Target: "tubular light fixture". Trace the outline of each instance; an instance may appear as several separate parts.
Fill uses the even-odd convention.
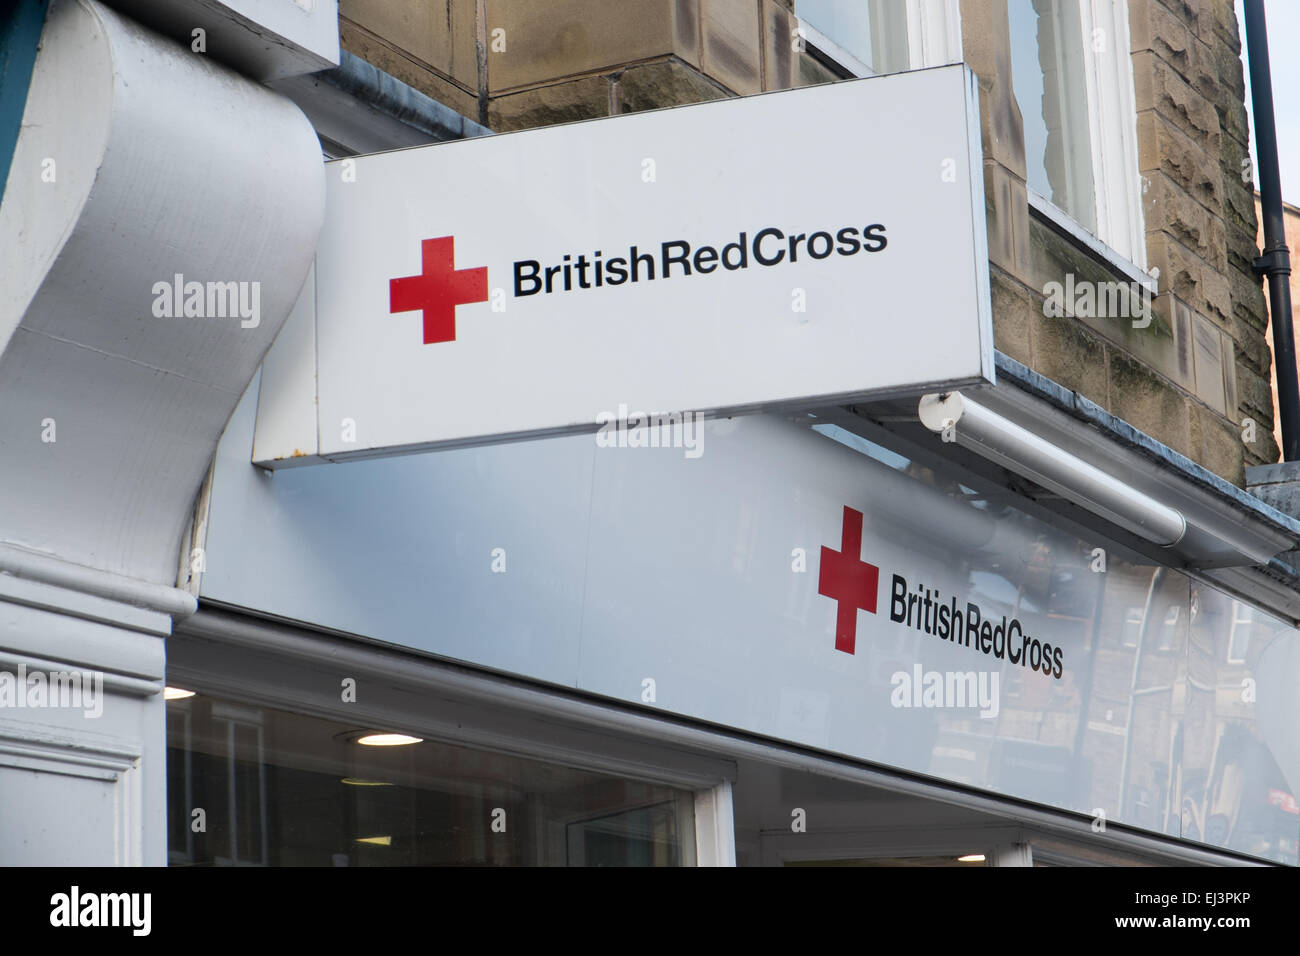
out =
[[[414,744],[422,742],[423,738],[395,733],[373,733],[361,737],[356,740],[357,744],[368,746],[401,746]]]
[[[933,432],[950,434],[957,444],[1025,477],[1146,540],[1167,547],[1178,543],[1187,531],[1184,515],[990,410],[958,392],[924,395],[919,402],[918,414],[922,423]]]

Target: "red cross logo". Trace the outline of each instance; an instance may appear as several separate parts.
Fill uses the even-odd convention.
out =
[[[423,344],[454,341],[456,337],[455,310],[457,305],[486,301],[488,297],[487,268],[483,267],[456,271],[454,264],[454,236],[422,240],[422,274],[390,279],[390,313],[421,310],[423,314]]]
[[[879,568],[861,560],[863,514],[846,506],[843,510],[843,519],[841,551],[836,552],[825,546],[821,548],[818,593],[838,601],[835,649],[851,654],[855,652],[857,613],[859,609],[876,613]]]

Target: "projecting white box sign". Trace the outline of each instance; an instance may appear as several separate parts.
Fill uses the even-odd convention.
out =
[[[314,274],[315,336],[284,344],[264,372],[254,459],[272,466],[595,429],[612,418],[692,412],[716,415],[925,391],[993,379],[992,346],[975,87],[971,73],[955,66],[361,157],[329,164],[327,215]],[[312,308],[310,286],[300,307]]]

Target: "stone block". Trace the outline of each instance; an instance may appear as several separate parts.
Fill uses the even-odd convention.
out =
[[[1231,320],[1229,332],[1236,348],[1236,361],[1259,374],[1271,374],[1272,356],[1261,325],[1254,325],[1237,313]]]
[[[1186,25],[1191,34],[1205,39],[1208,32],[1213,30],[1213,12],[1203,0],[1159,0],[1178,19]]]
[[[796,86],[800,88],[834,82],[841,78],[812,56],[805,52],[797,55],[797,71]]]
[[[990,266],[990,285],[995,347],[1021,363],[1033,367],[1033,358],[1031,352],[1031,330],[1035,314],[1042,315],[1042,300],[1006,272],[994,266]]]
[[[1029,364],[1035,371],[1105,407],[1108,400],[1108,374],[1107,349],[1101,338],[1079,320],[1071,318],[1043,316],[1041,307],[1029,314],[1032,360]]]
[[[1192,448],[1185,395],[1179,389],[1145,365],[1120,350],[1113,349],[1108,352],[1108,410],[1157,440],[1195,460],[1197,456],[1197,449]]]
[[[1231,79],[1221,79],[1219,75],[1220,63],[1215,49],[1201,40],[1193,38],[1189,43],[1187,65],[1177,71],[1190,87],[1216,105],[1222,102],[1226,95],[1231,95]]]
[[[357,56],[414,88],[475,121],[479,120],[478,102],[476,90],[462,85],[395,48],[391,44],[348,20],[339,18],[341,48]]]
[[[1130,51],[1134,53],[1141,51],[1150,51],[1181,71],[1189,56],[1188,49],[1193,37],[1185,23],[1158,0],[1129,0]]]
[[[1148,176],[1148,186],[1143,196],[1144,219],[1147,230],[1164,230],[1214,268],[1222,271],[1227,269],[1225,228],[1222,221],[1164,173],[1153,173]]]
[[[618,81],[623,112],[633,112],[708,101],[726,97],[728,93],[692,67],[675,58],[631,67],[623,71]]]
[[[763,84],[765,90],[781,90],[795,87],[798,79],[798,52],[794,47],[796,21],[788,6],[777,0],[766,0],[762,6],[763,26]]]
[[[422,63],[448,76],[464,87],[477,90],[476,0],[340,0],[339,15]]]
[[[1226,274],[1208,265],[1202,272],[1202,301],[1196,305],[1220,327],[1227,327],[1233,313],[1230,282]]]
[[[1150,264],[1159,269],[1159,286],[1161,292],[1170,292],[1182,300],[1198,308],[1202,298],[1204,262],[1165,232],[1148,233],[1147,245]]]
[[[996,265],[1032,287],[1036,287],[1031,264],[1030,225],[1026,187],[1024,181],[1000,164],[986,160],[984,167],[987,240],[990,262]]]
[[[488,66],[489,89],[493,94],[603,70],[614,70],[634,61],[673,54],[678,34],[676,0],[623,0],[617,3],[594,3],[587,0],[486,0],[487,31],[505,30],[506,52],[491,54]]]
[[[672,13],[673,18],[674,54],[685,62],[698,68],[702,66],[701,12],[698,0],[673,0]]]
[[[594,76],[581,78],[493,97],[489,103],[489,127],[496,131],[508,131],[585,120],[609,115],[610,97],[610,83],[606,76]]]
[[[1193,436],[1197,453],[1191,457],[1207,469],[1239,487],[1243,487],[1245,482],[1243,445],[1240,427],[1221,415],[1190,400],[1187,404],[1189,428]]]
[[[985,161],[1000,163],[1024,181],[1026,177],[1025,151],[1022,115],[1014,95],[1009,44],[1006,39],[1009,35],[1008,15],[1005,0],[964,0],[961,7],[962,49],[965,60],[978,77],[982,148]]]
[[[1246,314],[1242,317],[1262,334],[1267,322],[1266,301],[1262,284],[1257,278],[1238,269],[1231,269],[1227,274],[1234,307],[1234,314],[1240,314],[1238,310],[1243,310]]]
[[[1238,408],[1242,415],[1249,416],[1262,426],[1267,424],[1270,429],[1274,413],[1274,400],[1271,376],[1259,374],[1238,364],[1237,371]]]
[[[1209,13],[1213,32],[1219,42],[1228,45],[1234,56],[1240,53],[1240,38],[1244,33],[1244,27],[1237,22],[1234,0],[1208,0]],[[1207,34],[1206,40],[1211,39]]]
[[[1194,391],[1195,381],[1195,347],[1193,313],[1186,305],[1171,294],[1160,296],[1160,301],[1166,303],[1172,318],[1175,353],[1175,374],[1170,376],[1173,381],[1190,391]]]
[[[1147,50],[1133,55],[1134,85],[1137,111],[1154,109],[1183,132],[1203,151],[1217,158],[1220,148],[1220,125],[1218,115],[1211,100],[1191,87],[1171,66]]]
[[[1195,383],[1194,392],[1198,398],[1213,410],[1226,417],[1228,411],[1224,359],[1224,350],[1220,330],[1204,316],[1197,314],[1192,316],[1193,352],[1195,371]]]
[[[1219,214],[1223,199],[1223,174],[1216,154],[1208,153],[1166,118],[1154,110],[1146,110],[1138,114],[1137,123],[1139,155],[1139,167],[1144,173],[1163,172],[1211,212]]]
[[[742,96],[762,91],[761,47],[762,37],[759,18],[759,8],[755,0],[701,0],[702,72]]]
[[[1258,232],[1259,226],[1255,211],[1253,186],[1248,186],[1238,178],[1232,179],[1225,178],[1224,191],[1223,216],[1226,222],[1249,232],[1253,226]]]

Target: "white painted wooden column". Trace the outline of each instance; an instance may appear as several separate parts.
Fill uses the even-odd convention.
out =
[[[159,865],[166,863],[164,643],[176,619],[194,611],[194,597],[175,587],[197,495],[226,422],[298,296],[312,261],[324,213],[324,175],[319,144],[309,122],[291,102],[223,65],[92,0],[53,0],[45,21],[11,166],[0,201],[0,608],[0,864]],[[160,316],[158,284],[178,285],[184,301],[198,282],[198,308]],[[246,315],[207,290],[248,291]],[[53,677],[69,693],[57,701],[41,694]]]

